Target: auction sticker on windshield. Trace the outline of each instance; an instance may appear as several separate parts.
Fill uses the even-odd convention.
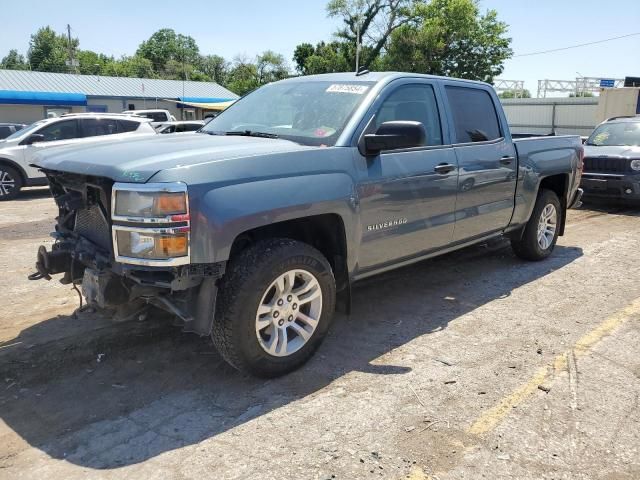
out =
[[[369,87],[365,85],[336,84],[331,84],[326,90],[326,92],[339,93],[348,93],[362,95],[367,91]]]

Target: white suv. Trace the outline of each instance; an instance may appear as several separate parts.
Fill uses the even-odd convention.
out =
[[[143,110],[127,110],[121,113],[126,114],[135,115],[148,118],[155,123],[174,121],[177,119],[166,109],[145,109]]]
[[[62,116],[38,121],[0,141],[0,201],[9,200],[17,196],[23,186],[47,185],[46,177],[37,169],[30,166],[35,155],[45,149],[65,145],[82,144],[88,142],[127,137],[133,135],[156,135],[155,131],[147,118],[118,114],[83,114],[66,114]]]

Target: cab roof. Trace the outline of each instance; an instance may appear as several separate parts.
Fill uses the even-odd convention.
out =
[[[317,81],[351,82],[372,82],[377,83],[382,82],[386,83],[393,80],[401,78],[420,78],[436,80],[443,80],[470,83],[478,85],[488,85],[487,83],[478,81],[441,76],[430,75],[417,73],[391,72],[370,72],[357,74],[354,72],[340,72],[334,73],[293,77],[281,81],[284,82]]]

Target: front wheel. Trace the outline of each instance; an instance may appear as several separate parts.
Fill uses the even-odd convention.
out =
[[[335,308],[335,282],[332,270],[326,259],[318,250],[304,243],[288,239],[272,239],[258,242],[248,248],[231,261],[220,288],[212,334],[213,342],[226,361],[238,369],[260,377],[273,377],[282,375],[296,369],[310,358],[322,341],[329,327]]]
[[[0,201],[10,200],[16,197],[19,193],[23,185],[22,177],[18,171],[14,168],[6,165],[0,164]]]
[[[545,259],[552,253],[558,238],[562,215],[563,214],[560,202],[555,192],[548,190],[542,190],[539,194],[531,216],[520,239],[512,239],[511,244],[515,254],[522,259],[533,261],[537,261]]]

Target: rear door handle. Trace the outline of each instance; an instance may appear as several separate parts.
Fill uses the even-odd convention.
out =
[[[500,163],[504,165],[508,165],[515,161],[515,157],[509,156],[505,156],[500,159]]]
[[[437,165],[434,169],[436,173],[442,174],[446,174],[454,170],[455,170],[456,166],[452,164],[444,163]]]

